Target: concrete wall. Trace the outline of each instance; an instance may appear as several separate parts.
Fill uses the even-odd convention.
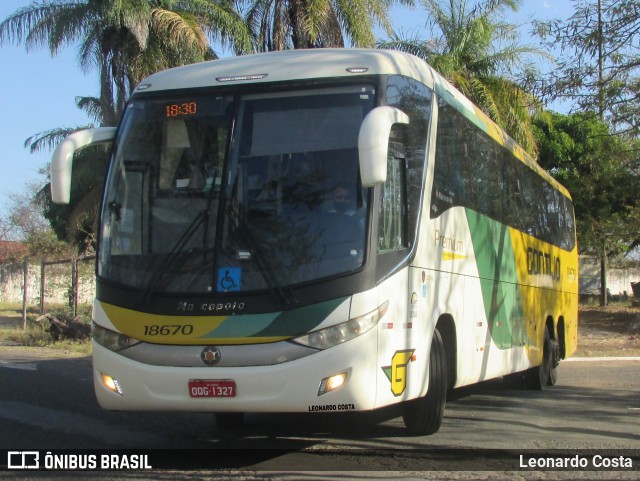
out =
[[[63,264],[47,265],[45,271],[45,304],[68,304],[72,281],[71,262]],[[23,298],[23,264],[6,264],[0,266],[0,301],[21,303]],[[611,268],[608,273],[608,285],[611,295],[620,296],[626,293],[632,297],[631,282],[640,282],[640,267],[629,267],[627,268]],[[600,268],[598,259],[587,257],[581,257],[579,274],[580,288],[580,294],[600,294]],[[79,304],[91,304],[95,295],[94,260],[79,262],[80,277],[78,294]],[[28,269],[28,305],[39,305],[40,299],[41,283],[40,279],[41,267],[40,263],[31,263]]]
[[[72,267],[70,262],[66,263],[45,266],[45,311],[47,305],[56,304],[68,305],[72,289]],[[0,266],[0,301],[16,303],[22,303],[23,299],[24,273],[24,264],[6,264]],[[78,304],[91,304],[95,295],[95,284],[94,261],[78,262],[79,269]],[[39,306],[41,294],[41,263],[28,263],[28,306]]]
[[[607,285],[611,295],[617,296],[621,296],[626,292],[628,296],[632,296],[631,282],[640,282],[640,265],[635,267],[611,268],[608,270],[607,281]],[[600,294],[600,264],[598,258],[586,257],[580,257],[579,272],[580,294]]]

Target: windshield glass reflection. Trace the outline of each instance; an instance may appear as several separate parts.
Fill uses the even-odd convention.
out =
[[[157,292],[192,293],[274,290],[357,269],[364,261],[367,218],[367,192],[359,183],[357,140],[360,123],[373,104],[373,89],[351,87],[240,98],[235,110],[233,97],[198,96],[131,102],[120,128],[114,160],[108,178],[103,214],[99,275],[115,282],[143,289],[147,297]],[[229,136],[234,121],[236,126],[233,140]]]

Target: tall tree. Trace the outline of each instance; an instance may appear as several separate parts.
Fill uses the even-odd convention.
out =
[[[133,88],[148,74],[175,66],[217,57],[209,44],[209,36],[231,46],[239,53],[251,50],[250,36],[242,18],[234,8],[233,2],[228,0],[46,0],[20,9],[0,23],[0,44],[7,41],[24,42],[27,48],[47,46],[54,56],[64,46],[77,44],[80,63],[86,71],[97,67],[100,77],[101,125],[115,125]]]
[[[504,11],[517,11],[521,0],[491,0],[479,3],[467,0],[422,0],[422,6],[427,12],[431,37],[425,39],[419,34],[411,37],[401,33],[394,33],[389,41],[378,42],[378,47],[395,49],[411,53],[425,60],[484,111],[487,115],[505,130],[533,156],[536,152],[536,145],[531,125],[531,115],[537,106],[535,99],[518,84],[516,77],[534,69],[531,57],[546,55],[529,45],[517,44],[517,27],[504,21],[503,16]]]
[[[580,253],[605,259],[629,252],[640,244],[640,161],[637,155],[639,147],[637,140],[625,140],[620,137],[610,135],[610,126],[597,118],[597,112],[583,112],[567,115],[545,112],[534,118],[534,128],[540,149],[539,162],[542,167],[548,170],[573,193]],[[606,304],[606,274],[601,277],[602,304]]]
[[[53,56],[64,47],[77,45],[80,64],[84,70],[98,69],[100,86],[99,97],[79,97],[76,105],[87,113],[93,124],[74,128],[57,128],[34,135],[25,142],[32,151],[52,147],[71,132],[94,125],[116,125],[131,91],[146,76],[159,70],[217,57],[208,40],[212,38],[232,47],[239,53],[247,52],[252,48],[250,35],[242,17],[234,8],[234,2],[226,0],[44,0],[20,9],[0,23],[0,44],[7,42],[24,43],[27,49],[47,46]],[[47,191],[43,190],[41,199],[45,208],[45,215],[60,238],[73,242],[80,250],[88,248],[94,240],[98,206],[106,157],[98,148],[93,160],[86,158],[87,153],[76,159],[71,203],[67,206],[55,206],[47,198]]]
[[[347,41],[356,47],[373,47],[375,43],[373,28],[375,24],[379,24],[389,32],[391,28],[388,19],[389,6],[393,3],[412,4],[412,0],[359,0],[355,1],[329,0],[246,0],[242,2],[246,8],[246,20],[252,32],[256,50],[263,51],[324,47],[344,47]]]
[[[560,99],[569,101],[574,107],[572,111],[589,111],[610,125],[614,134],[637,135],[640,131],[640,54],[640,0],[576,0],[571,18],[538,23],[536,28],[548,47],[561,51],[558,68],[554,68],[539,86],[541,92],[550,100]]]
[[[542,94],[549,99],[564,99],[572,103],[572,112],[587,112],[609,125],[607,135],[619,135],[624,143],[640,134],[640,53],[640,0],[575,0],[573,16],[565,20],[556,20],[538,24],[538,31],[551,47],[559,48],[561,52],[559,67],[553,70],[540,86]],[[606,279],[608,252],[603,246],[599,252],[601,267],[602,305],[607,304]],[[603,151],[598,170],[606,173],[613,160],[610,152]],[[607,221],[616,223],[610,229],[625,229],[630,224],[623,219],[613,216]],[[632,155],[627,161],[627,168],[638,169]]]
[[[7,207],[7,215],[5,219],[0,219],[0,225],[7,229],[3,236],[0,231],[0,239],[19,241],[27,246],[29,255],[40,257],[44,256],[53,258],[72,255],[72,251],[66,243],[60,242],[49,224],[43,215],[43,207],[42,200],[39,194],[40,188],[36,183],[29,183],[22,193],[14,194],[9,200]]]

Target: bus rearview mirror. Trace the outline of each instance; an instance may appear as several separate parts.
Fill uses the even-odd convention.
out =
[[[112,127],[102,127],[82,130],[69,135],[58,145],[53,154],[50,166],[51,184],[51,195],[53,203],[64,204],[68,204],[70,200],[71,177],[73,158],[75,152],[90,145],[94,145],[100,143],[111,142],[115,136],[116,128]]]
[[[409,116],[395,107],[387,106],[380,106],[369,112],[364,119],[360,128],[358,140],[358,145],[361,181],[363,187],[372,187],[385,182],[387,175],[387,158],[390,132],[393,124],[409,124]]]

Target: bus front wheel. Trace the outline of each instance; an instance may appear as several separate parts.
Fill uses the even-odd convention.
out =
[[[447,369],[445,349],[440,333],[435,329],[430,352],[428,392],[425,396],[405,403],[403,407],[403,418],[406,428],[412,433],[418,435],[429,435],[438,431],[442,422],[446,402],[447,388]]]

